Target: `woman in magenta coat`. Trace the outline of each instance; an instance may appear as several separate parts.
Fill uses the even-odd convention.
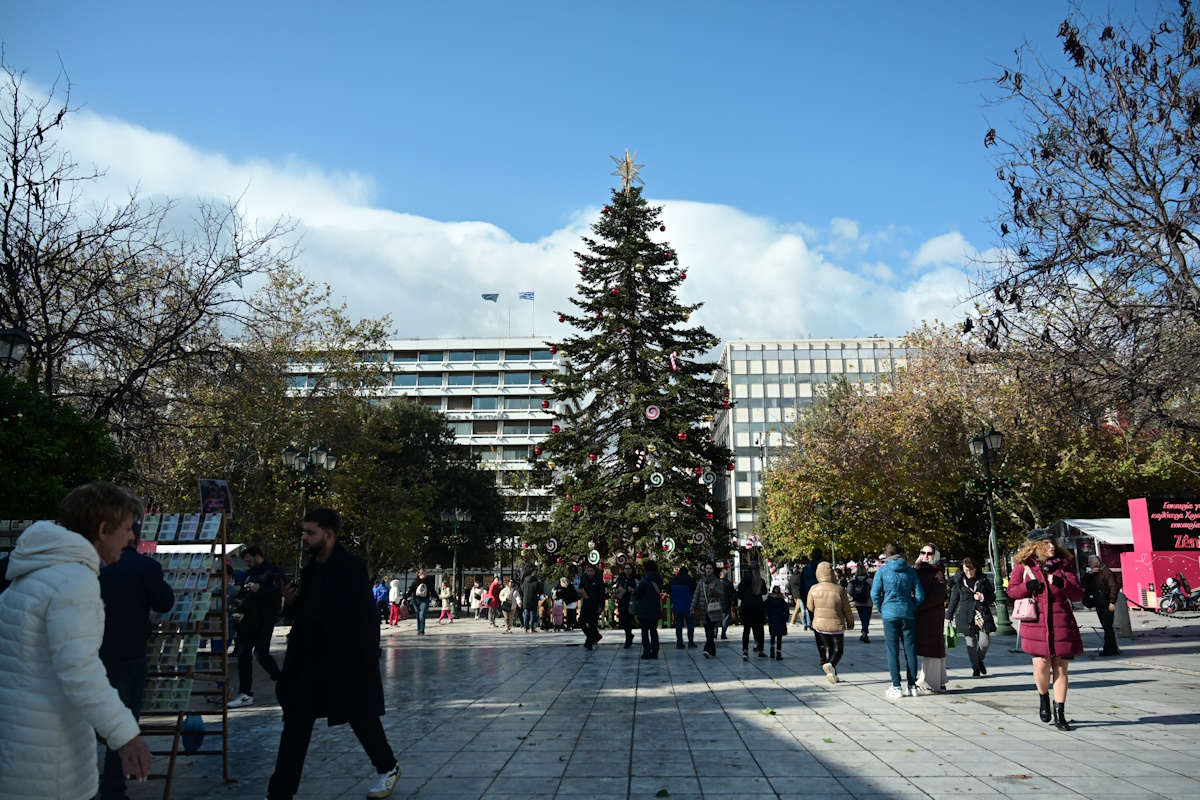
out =
[[[1083,651],[1082,639],[1070,603],[1082,600],[1083,590],[1074,571],[1069,553],[1060,546],[1048,531],[1036,528],[1029,535],[1029,541],[1016,555],[1008,589],[1009,596],[1014,599],[1033,598],[1037,611],[1037,619],[1020,622],[1021,649],[1032,656],[1035,682],[1040,698],[1040,717],[1043,722],[1051,722],[1050,685],[1054,690],[1053,717],[1056,729],[1069,731],[1070,727],[1065,715],[1065,704],[1068,686],[1068,662]]]

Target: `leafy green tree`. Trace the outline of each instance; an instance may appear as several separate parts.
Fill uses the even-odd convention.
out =
[[[544,553],[547,537],[554,539],[567,567],[595,550],[606,561],[622,553],[633,559],[639,554],[671,562],[728,550],[729,534],[710,488],[714,470],[725,470],[732,459],[730,452],[712,442],[709,422],[727,400],[721,384],[713,377],[717,364],[701,360],[719,341],[702,327],[688,323],[698,306],[681,303],[676,294],[687,275],[672,245],[655,239],[663,230],[660,207],[649,206],[636,186],[626,191],[616,190],[576,256],[580,274],[576,297],[570,298],[577,311],[560,317],[578,331],[555,344],[566,369],[554,382],[556,427],[543,446],[556,474],[554,489],[557,502],[549,530],[535,541]],[[664,541],[675,541],[675,554],[663,553]]]
[[[70,490],[83,483],[101,479],[127,484],[131,476],[131,459],[119,451],[105,423],[83,416],[68,404],[40,394],[35,384],[0,375],[0,519],[54,519],[61,501]]]

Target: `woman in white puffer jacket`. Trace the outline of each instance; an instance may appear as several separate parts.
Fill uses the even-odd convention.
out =
[[[38,522],[23,532],[7,562],[7,578],[14,582],[0,597],[0,798],[7,800],[91,800],[99,786],[95,735],[99,734],[111,748],[120,752],[125,772],[143,780],[150,768],[150,752],[139,733],[139,725],[109,682],[99,654],[104,628],[104,611],[97,578],[101,560],[115,561],[132,537],[132,517],[140,511],[140,501],[128,491],[111,484],[95,483],[76,488],[61,505],[58,518],[71,528],[92,533],[90,538],[52,522]]]

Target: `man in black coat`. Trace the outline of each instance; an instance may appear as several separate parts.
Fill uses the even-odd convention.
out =
[[[273,631],[278,619],[282,597],[283,572],[267,560],[261,548],[251,545],[242,549],[241,555],[248,568],[241,591],[246,592],[254,610],[238,629],[239,642],[237,656],[239,684],[238,693],[228,704],[231,709],[253,704],[253,662],[255,658],[273,681],[278,681],[280,669],[270,651]]]
[[[594,645],[599,642],[602,637],[598,630],[598,625],[600,610],[605,600],[605,589],[602,576],[600,576],[595,565],[588,563],[585,567],[585,574],[581,577],[579,589],[580,605],[580,626],[585,634],[585,650],[592,650]]]
[[[283,600],[292,609],[294,621],[277,690],[284,721],[275,770],[269,781],[268,800],[290,800],[297,791],[315,720],[325,716],[330,727],[348,722],[375,767],[379,780],[367,796],[379,799],[391,795],[401,771],[379,720],[385,709],[380,668],[380,624],[365,563],[336,542],[342,520],[335,510],[315,509],[304,516],[303,550],[311,556],[301,573],[299,592],[292,583],[284,583]]]
[[[534,567],[530,565],[527,569],[521,583],[522,620],[524,631],[529,634],[536,629],[538,604],[544,587],[542,581],[535,573]]]

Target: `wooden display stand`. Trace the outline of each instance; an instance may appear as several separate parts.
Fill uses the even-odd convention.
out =
[[[143,521],[139,550],[162,563],[165,579],[175,590],[175,606],[166,614],[151,614],[156,629],[148,644],[149,668],[141,715],[141,735],[158,740],[170,738],[170,745],[151,750],[154,756],[169,756],[167,772],[148,776],[152,779],[165,779],[163,798],[169,800],[178,757],[221,756],[223,780],[231,783],[228,754],[229,718],[226,704],[229,679],[228,651],[229,636],[224,565],[227,551],[226,522],[221,512],[205,515],[195,514],[148,515]],[[184,731],[184,721],[191,715],[220,719],[215,730],[206,719],[204,731]],[[183,747],[184,736],[203,736],[200,748],[189,752]],[[208,653],[199,652],[200,640],[221,641],[219,650],[214,645]],[[210,707],[199,708],[194,698],[205,698]],[[208,745],[214,736],[219,736],[220,747]]]

